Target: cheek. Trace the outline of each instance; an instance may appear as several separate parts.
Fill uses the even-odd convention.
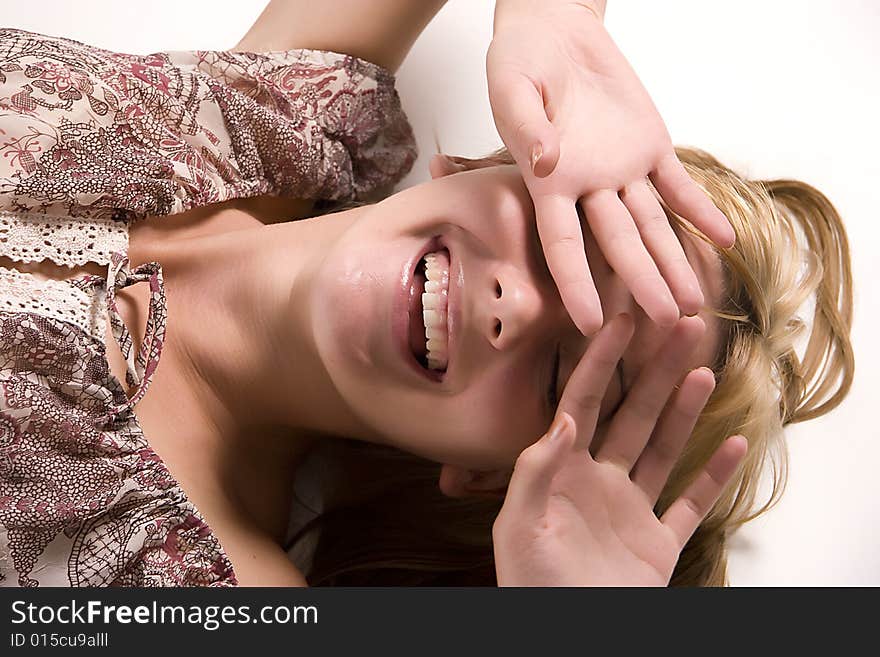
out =
[[[460,395],[457,399],[451,400],[454,418],[446,423],[448,429],[458,435],[465,437],[465,447],[475,461],[474,467],[510,467],[521,451],[534,442],[546,431],[548,425],[540,397],[536,394],[533,374],[508,368],[484,376],[470,386],[467,392]]]
[[[512,379],[509,372],[481,377],[462,392],[450,396],[402,389],[388,390],[383,394],[375,390],[359,398],[358,411],[394,446],[439,463],[448,463],[476,469],[506,468],[512,466],[520,452],[540,437],[547,428],[534,389],[534,384],[527,379]]]

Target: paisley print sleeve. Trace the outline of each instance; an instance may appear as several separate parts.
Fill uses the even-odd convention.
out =
[[[178,212],[227,199],[267,195],[324,200],[361,199],[398,181],[411,167],[416,155],[415,141],[389,72],[371,63],[343,54],[311,50],[254,53],[219,51],[179,51],[137,55],[112,52],[67,39],[0,28],[0,212],[88,218],[109,223]]]

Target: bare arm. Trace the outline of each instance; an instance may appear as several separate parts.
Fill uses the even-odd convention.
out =
[[[494,25],[496,29],[503,20],[513,19],[528,20],[535,17],[553,5],[546,0],[496,0]],[[606,10],[607,0],[576,0],[566,4],[578,4],[593,12],[600,20],[604,20],[604,15]]]
[[[240,51],[265,52],[298,48],[334,51],[356,56],[379,65],[393,72],[398,68],[421,32],[447,0],[324,0],[317,2],[306,0],[271,0],[254,24],[233,50]]]

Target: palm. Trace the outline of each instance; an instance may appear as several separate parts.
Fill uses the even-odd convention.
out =
[[[689,372],[673,394],[687,360],[705,330],[699,318],[682,318],[656,356],[641,373],[618,410],[596,435],[598,415],[605,389],[632,334],[632,319],[620,315],[604,327],[592,342],[567,383],[554,424],[546,435],[519,455],[503,506],[493,529],[498,580],[501,585],[569,586],[574,585],[667,585],[682,549],[732,476],[747,447],[743,439],[729,439],[720,446],[684,493],[658,518],[652,510],[715,382],[705,367]]]
[[[545,81],[542,93],[545,112],[559,136],[559,141],[569,148],[561,148],[556,166],[550,178],[527,176],[526,182],[530,190],[539,195],[562,188],[568,191],[572,201],[602,189],[620,189],[634,180],[646,177],[659,159],[672,149],[671,139],[649,95],[622,55],[615,48],[603,59],[584,59],[584,53],[597,44],[584,43],[590,33],[568,31],[536,52],[515,46],[512,39],[493,44],[499,66],[524,76],[536,68],[552,71]],[[578,148],[579,143],[589,147]]]
[[[697,280],[648,182],[649,178],[669,207],[723,246],[731,246],[734,238],[730,224],[689,176],[678,160],[666,127],[644,86],[597,19],[575,3],[555,5],[528,22],[505,23],[497,29],[487,56],[489,93],[498,132],[518,164],[535,204],[538,229],[548,266],[574,323],[587,334],[596,331],[603,322],[601,307],[584,253],[582,230],[575,207],[579,203],[607,261],[630,288],[637,303],[656,322],[669,326],[681,313],[694,314],[704,302]]]
[[[573,452],[554,481],[547,510],[546,521],[551,538],[544,549],[548,552],[557,551],[555,562],[561,564],[581,563],[577,578],[572,584],[639,585],[665,585],[669,580],[678,557],[678,551],[674,535],[657,518],[646,495],[629,478],[629,473],[609,463],[598,463]],[[561,572],[556,574],[559,582],[570,579],[570,575]],[[583,559],[584,553],[596,556],[590,559]]]

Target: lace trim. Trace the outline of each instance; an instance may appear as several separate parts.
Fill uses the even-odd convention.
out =
[[[106,330],[106,299],[102,293],[91,295],[76,286],[71,281],[42,280],[31,274],[0,267],[0,311],[33,313],[73,324],[104,345]]]
[[[22,262],[37,262],[48,258],[57,264],[71,267],[93,262],[103,265],[109,265],[111,252],[128,253],[128,227],[126,223],[104,218],[76,218],[0,210],[0,255]]]

